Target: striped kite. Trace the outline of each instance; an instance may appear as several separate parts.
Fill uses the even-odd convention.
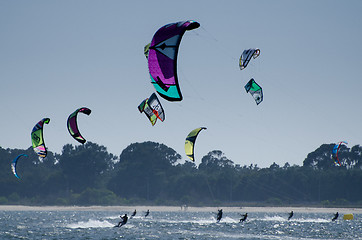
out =
[[[153,93],[150,97],[142,101],[140,105],[139,104],[138,109],[141,113],[143,112],[145,113],[147,117],[150,121],[153,127],[158,119],[162,121],[166,120],[165,119],[165,116],[163,108],[160,102],[155,93]]]
[[[49,118],[44,118],[38,122],[34,127],[32,130],[31,134],[32,144],[34,150],[37,154],[40,160],[44,159],[46,157],[47,153],[47,151],[43,137],[43,127],[44,123],[47,124],[51,121],[50,120]]]

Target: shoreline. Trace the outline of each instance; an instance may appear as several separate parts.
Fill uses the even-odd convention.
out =
[[[116,206],[37,206],[15,205],[0,205],[0,211],[119,211],[126,212],[124,211],[133,212],[134,208],[138,211],[147,211],[148,209],[152,212],[214,212],[221,208],[225,212],[267,212],[265,213],[274,212],[289,212],[293,210],[294,212],[309,213],[333,213],[338,212],[342,214],[350,213],[357,214],[362,214],[362,208],[328,208],[306,207],[238,207],[225,207],[221,206],[217,207],[189,207],[185,210],[179,206],[122,206],[124,205]]]

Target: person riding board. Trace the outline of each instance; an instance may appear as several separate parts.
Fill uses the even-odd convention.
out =
[[[149,214],[150,213],[148,209],[145,215],[146,218]]]
[[[126,213],[124,216],[120,216],[121,220],[118,224],[119,225],[114,226],[116,227],[120,227],[126,224],[128,219],[128,217]]]
[[[337,211],[332,220],[333,221],[337,220],[338,216],[339,218],[339,213]]]
[[[246,212],[243,216],[242,214],[242,219],[241,217],[240,222],[244,222],[247,218],[247,214]]]
[[[288,220],[290,220],[293,216],[294,214],[292,210],[289,214]]]
[[[132,219],[136,214],[136,209],[135,209],[131,216]]]
[[[220,221],[222,217],[222,215],[223,213],[221,208],[220,210],[218,210],[217,218],[217,222],[221,222]]]

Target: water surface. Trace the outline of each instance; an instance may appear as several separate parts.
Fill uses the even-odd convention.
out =
[[[127,224],[118,229],[114,227],[120,220],[119,216],[124,213],[131,214],[133,210],[128,212],[110,211],[13,211],[0,211],[0,239],[131,239],[225,239],[284,239],[288,240],[299,239],[362,239],[362,214],[354,214],[354,219],[350,221],[342,220],[342,214],[336,222],[330,221],[334,214],[328,213],[321,213],[301,212],[295,213],[291,221],[287,220],[288,214],[279,212],[250,212],[245,223],[239,223],[242,212],[224,212],[223,217],[220,223],[216,223],[216,216],[217,208],[213,211],[152,211],[148,217],[144,218],[144,212],[139,211],[135,217],[129,220]]]

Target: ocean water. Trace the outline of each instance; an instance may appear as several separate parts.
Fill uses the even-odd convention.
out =
[[[11,239],[84,239],[159,239],[163,240],[170,239],[178,239],[182,240],[191,239],[246,239],[250,240],[259,239],[281,239],[285,240],[302,239],[362,239],[362,214],[354,214],[354,219],[349,221],[343,219],[342,213],[336,222],[330,221],[334,214],[328,213],[295,213],[291,221],[287,220],[288,213],[256,212],[249,213],[246,222],[239,223],[241,212],[224,212],[222,220],[216,224],[216,209],[215,212],[179,211],[166,212],[168,211],[152,212],[145,219],[144,212],[138,212],[134,218],[128,220],[127,224],[119,228],[114,227],[120,220],[119,215],[126,213],[130,215],[133,212],[99,211],[0,211],[0,240]]]

